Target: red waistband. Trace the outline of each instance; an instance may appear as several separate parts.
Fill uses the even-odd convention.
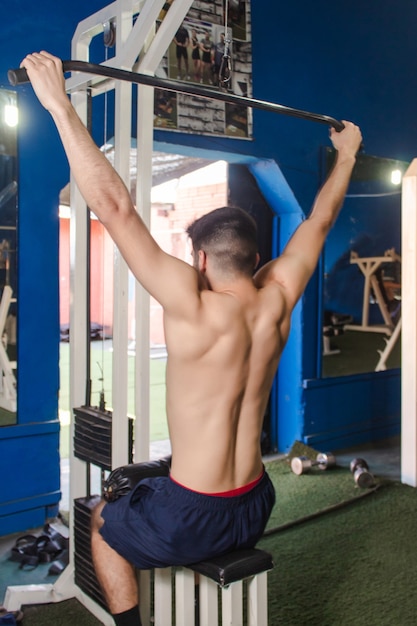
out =
[[[211,493],[199,492],[195,492],[203,495],[228,498],[242,495],[248,492],[256,486],[260,482],[264,475],[266,469],[263,469],[260,475],[256,479],[245,485],[231,490],[220,492]],[[171,480],[178,485],[186,489],[190,489],[183,485],[171,477],[170,476]],[[194,489],[189,491],[195,491]]]

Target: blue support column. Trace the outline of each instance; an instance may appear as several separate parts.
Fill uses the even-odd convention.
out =
[[[271,391],[271,446],[282,452],[288,451],[295,439],[302,438],[303,422],[302,391],[302,327],[303,301],[301,300],[294,309],[292,317],[292,326]],[[289,239],[304,218],[302,210],[275,161],[259,161],[248,166],[262,193],[274,213],[274,229],[272,241],[272,256],[276,257],[281,253]]]

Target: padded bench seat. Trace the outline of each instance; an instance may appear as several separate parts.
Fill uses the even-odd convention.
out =
[[[175,568],[175,626],[215,626],[221,623],[230,626],[268,626],[267,572],[273,568],[272,554],[256,548],[234,552],[182,568]],[[171,568],[155,570],[154,585],[154,626],[168,626],[172,624],[172,573]],[[244,588],[246,588],[246,611],[244,611]],[[197,588],[195,574],[199,574]],[[198,618],[195,618],[196,602]],[[196,588],[199,592],[196,598]],[[219,587],[221,591],[219,600]]]

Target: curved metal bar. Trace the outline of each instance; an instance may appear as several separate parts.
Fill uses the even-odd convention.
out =
[[[150,86],[169,91],[197,96],[239,105],[268,111],[325,124],[333,127],[339,132],[344,129],[344,124],[340,121],[329,116],[301,110],[278,104],[214,90],[196,85],[156,77],[83,61],[69,60],[63,62],[63,72],[76,71],[98,75],[118,80],[122,80]],[[15,86],[30,81],[24,68],[8,70],[8,79],[11,85]]]

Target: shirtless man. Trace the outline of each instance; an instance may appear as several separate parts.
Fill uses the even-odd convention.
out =
[[[193,246],[194,267],[165,253],[157,244],[137,213],[125,185],[93,142],[66,95],[61,60],[45,52],[30,54],[22,61],[40,102],[50,113],[57,127],[75,179],[87,204],[108,230],[137,279],[163,306],[168,357],[166,378],[167,392],[167,415],[172,447],[171,476],[144,480],[129,494],[112,503],[99,505],[93,519],[92,548],[96,572],[117,625],[139,625],[138,596],[134,567],[144,568],[189,563],[238,548],[253,546],[262,535],[274,502],[274,489],[263,467],[260,444],[262,424],[274,375],[290,329],[291,312],[304,290],[316,266],[327,235],[341,208],[361,141],[360,129],[348,121],[340,134],[331,129],[331,140],[337,151],[336,163],[327,181],[319,193],[309,217],[299,226],[280,257],[266,264],[253,276],[258,260],[255,223],[244,211],[232,208],[219,209],[200,218],[188,230]]]

